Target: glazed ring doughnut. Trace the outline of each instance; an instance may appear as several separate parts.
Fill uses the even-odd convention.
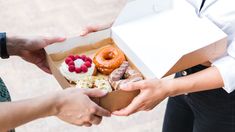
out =
[[[111,73],[113,73],[111,72],[115,69],[111,69],[101,68],[97,67],[98,71],[103,74],[108,75]]]
[[[126,60],[125,57],[124,53],[119,49],[113,46],[107,46],[98,51],[94,57],[94,63],[99,71],[104,74],[108,75],[114,70],[119,67],[120,67],[120,66],[123,62],[124,61]]]

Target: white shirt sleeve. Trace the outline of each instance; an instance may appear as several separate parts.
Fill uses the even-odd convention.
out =
[[[223,87],[226,92],[230,93],[234,91],[235,89],[235,59],[232,57],[228,55],[228,56],[223,57],[215,61],[214,61],[212,65],[217,67],[222,77],[224,83],[224,87]]]
[[[229,27],[231,26],[225,27],[227,28],[223,30],[228,34],[228,46],[226,55],[216,60],[211,64],[216,67],[217,67],[222,77],[224,84],[224,90],[228,92],[229,93],[233,92],[235,89],[235,38],[234,34],[235,30],[234,25],[233,26]],[[235,15],[234,16],[235,18]]]
[[[212,63],[212,65],[217,67],[222,77],[224,84],[224,90],[228,92],[229,93],[233,92],[235,89],[235,41],[232,37],[232,41],[229,42],[229,45],[227,49],[227,55],[216,60]],[[231,40],[231,37],[230,38]]]
[[[224,83],[224,90],[228,92],[229,93],[233,92],[235,89],[235,14],[235,10],[234,5],[231,4],[231,1],[221,0],[210,0],[205,2],[207,3],[207,4],[201,13],[208,18],[214,23],[222,30],[228,35],[228,45],[226,54],[222,57],[214,61],[213,61],[212,65],[218,68]]]

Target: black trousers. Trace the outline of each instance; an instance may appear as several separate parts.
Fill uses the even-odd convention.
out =
[[[229,94],[221,88],[219,89],[206,91],[188,94],[189,95],[182,95],[174,97],[170,97],[168,101],[166,110],[165,115],[163,127],[163,132],[235,132],[235,91]],[[186,70],[187,74],[191,74],[207,68],[207,67],[200,65],[191,68]],[[175,77],[179,77],[183,76],[182,73],[177,73]]]

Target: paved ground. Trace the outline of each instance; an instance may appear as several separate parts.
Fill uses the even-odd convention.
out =
[[[6,31],[10,34],[17,35],[47,35],[51,36],[56,35],[68,37],[78,35],[84,25],[99,23],[106,24],[104,23],[109,23],[115,19],[126,0],[50,0],[0,0],[0,31]],[[90,128],[76,127],[65,123],[53,117],[37,120],[15,129],[19,132],[78,132],[76,131],[89,132],[160,132],[161,129],[165,106],[165,101],[152,111],[147,113],[141,113],[128,117],[119,117],[105,118],[100,126]],[[45,74],[34,66],[21,60],[19,57],[12,57],[8,60],[0,60],[0,75],[4,80],[9,89],[14,101],[42,95],[46,93],[55,91],[60,89],[60,87],[53,76]]]

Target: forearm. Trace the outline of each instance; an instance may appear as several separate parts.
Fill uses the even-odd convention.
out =
[[[224,85],[222,78],[217,68],[215,67],[211,67],[209,68],[208,68],[199,72],[186,76],[170,80],[169,79],[167,84],[170,92],[169,91],[169,96],[174,96],[186,93],[189,93],[203,91],[209,90],[216,89],[223,87]]]
[[[55,104],[55,96],[53,96],[47,95],[49,96],[45,96],[27,100],[23,101],[13,102],[0,103],[0,127],[0,131],[5,131],[16,127],[26,123],[33,120],[40,118],[47,117],[45,116],[50,116],[56,113]]]

